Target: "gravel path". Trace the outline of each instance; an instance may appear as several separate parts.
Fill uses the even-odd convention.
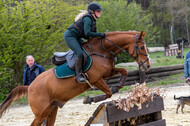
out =
[[[166,119],[166,122],[167,126],[189,126],[190,124],[190,118],[189,120],[190,114],[190,106],[185,106],[184,110],[184,114],[181,113],[181,110],[179,110],[179,114],[175,114],[176,106],[176,101],[173,99],[174,93],[177,97],[182,96],[189,96],[190,94],[190,89],[189,85],[185,84],[179,84],[175,86],[169,86],[161,87],[161,89],[166,89],[166,93],[167,95],[165,99],[164,100],[165,109],[166,110],[162,111],[162,115],[163,119]],[[84,126],[84,125],[92,114],[96,108],[100,103],[94,103],[90,105],[86,105],[82,104],[83,99],[73,99],[68,102],[63,108],[59,109],[57,117],[55,126]],[[33,120],[33,114],[29,106],[27,104],[26,106],[12,107],[9,110],[0,120],[0,126],[29,126]],[[118,98],[123,93],[127,92],[123,92],[119,93],[113,95],[111,99],[105,100],[107,101],[114,100]]]

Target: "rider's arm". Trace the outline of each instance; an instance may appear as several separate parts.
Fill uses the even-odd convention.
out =
[[[98,37],[102,37],[102,33],[92,32],[91,33],[91,28],[92,22],[90,18],[91,17],[85,17],[83,18],[84,26],[84,32],[86,37],[93,37],[91,38]]]

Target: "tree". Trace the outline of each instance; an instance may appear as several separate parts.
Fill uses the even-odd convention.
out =
[[[22,83],[22,78],[23,70],[25,62],[25,57],[28,55],[33,55],[37,63],[44,65],[51,61],[51,57],[54,51],[60,51],[58,50],[65,51],[69,48],[64,44],[64,40],[63,33],[67,28],[74,20],[75,15],[77,14],[79,9],[84,8],[84,5],[76,6],[78,7],[68,5],[67,3],[56,0],[38,0],[30,1],[28,0],[19,2],[12,0],[1,0],[0,3],[0,62],[1,66],[0,73],[0,85],[4,85],[5,80],[10,78],[10,76],[13,77],[12,82],[12,88]]]
[[[110,1],[103,1],[99,2],[101,5],[103,9],[102,14],[100,19],[98,19],[97,25],[98,29],[100,32],[111,31],[122,31],[135,30],[140,32],[143,31],[147,32],[147,34],[145,38],[147,44],[151,44],[154,40],[155,39],[155,35],[154,34],[158,33],[157,30],[152,27],[153,25],[152,21],[151,20],[151,14],[149,14],[142,10],[141,6],[140,5],[133,2],[129,4],[128,5],[127,1],[121,0],[116,1],[112,0]]]
[[[151,5],[149,8],[149,13],[152,13],[153,26],[155,27],[159,27],[160,35],[160,39],[161,41],[165,46],[169,44],[174,43],[177,38],[182,37],[189,38],[189,34],[188,27],[189,24],[188,17],[190,11],[189,10],[189,2],[185,0],[160,0],[158,1],[153,1],[152,0]],[[173,30],[172,34],[169,34],[171,29]],[[171,40],[170,38],[171,35]],[[173,39],[173,42],[172,41]]]

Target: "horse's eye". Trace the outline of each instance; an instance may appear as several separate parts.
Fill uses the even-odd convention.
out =
[[[144,46],[140,47],[142,49],[140,50],[144,50]]]

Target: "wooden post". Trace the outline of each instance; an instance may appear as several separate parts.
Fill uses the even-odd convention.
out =
[[[183,53],[184,40],[182,38],[181,49],[181,59],[183,59],[184,58]]]
[[[139,68],[139,74],[140,80],[140,84],[144,83],[146,79],[146,72],[145,71],[141,71]]]

